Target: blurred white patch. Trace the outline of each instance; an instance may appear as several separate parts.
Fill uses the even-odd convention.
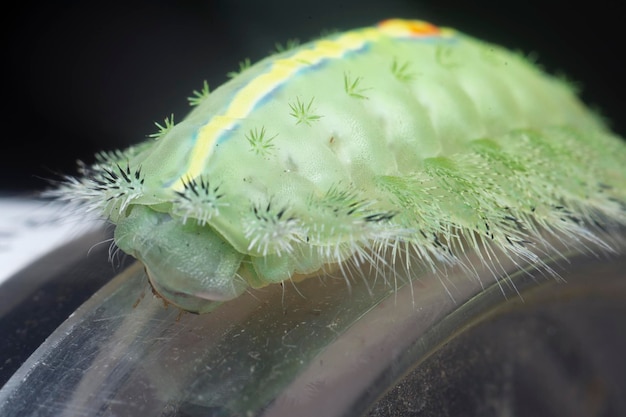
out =
[[[87,219],[74,211],[69,213],[65,205],[35,199],[15,198],[0,198],[0,284],[37,259],[68,242],[90,231],[102,226],[102,222]]]

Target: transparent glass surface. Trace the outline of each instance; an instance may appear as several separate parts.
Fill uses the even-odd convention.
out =
[[[496,282],[486,269],[473,278],[460,269],[434,275],[418,270],[410,283],[393,274],[382,275],[365,265],[349,282],[332,275],[258,289],[219,306],[214,312],[202,315],[189,314],[167,305],[153,294],[141,265],[133,264],[96,293],[45,341],[0,391],[0,416],[363,416],[454,415],[452,406],[464,408],[463,402],[441,397],[452,383],[462,387],[503,386],[516,380],[513,375],[486,372],[533,353],[528,344],[549,335],[542,330],[501,350],[512,356],[490,361],[471,360],[468,355],[479,356],[492,347],[482,341],[511,341],[511,336],[491,323],[512,311],[523,314],[547,314],[536,306],[555,307],[575,330],[590,304],[611,307],[602,320],[610,320],[616,341],[604,342],[582,325],[574,341],[589,344],[580,354],[583,359],[597,351],[597,343],[625,344],[621,325],[626,318],[625,256],[601,257],[571,255],[556,268],[563,279],[546,276],[536,269],[523,270],[502,258],[502,267],[510,272],[509,278]],[[626,410],[620,395],[619,377],[599,373],[606,394],[600,397],[608,410]],[[605,359],[614,372],[625,369],[622,356],[610,351]],[[538,370],[556,361],[547,354],[529,358]],[[519,325],[522,333],[525,321],[514,319],[503,328]],[[494,394],[507,407],[506,392]],[[558,301],[575,300],[574,307],[565,307]],[[486,404],[474,396],[476,411]],[[559,344],[558,355],[572,350]],[[561,400],[568,402],[570,393],[563,391]],[[523,373],[529,367],[512,367]]]

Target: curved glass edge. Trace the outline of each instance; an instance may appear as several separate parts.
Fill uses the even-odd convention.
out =
[[[504,415],[539,415],[543,416],[586,415],[621,416],[626,415],[626,360],[623,354],[626,349],[626,333],[623,329],[626,318],[626,255],[610,259],[595,259],[583,256],[572,257],[562,276],[565,282],[538,281],[527,275],[520,275],[515,281],[521,296],[504,299],[494,285],[430,328],[400,355],[354,403],[351,416],[381,417],[415,415],[426,416],[459,415],[493,416]]]
[[[498,282],[487,268],[472,279],[464,270],[452,270],[443,275],[422,273],[408,285],[400,274],[381,275],[379,270],[363,266],[347,286],[343,278],[328,276],[268,287],[249,293],[222,305],[210,314],[194,315],[169,307],[153,295],[141,266],[136,263],[117,277],[80,308],[41,346],[0,391],[0,414],[7,416],[135,416],[139,414],[166,416],[358,416],[386,389],[385,384],[407,371],[409,357],[406,352],[415,351],[418,357],[425,355],[477,316],[508,297],[517,298],[519,289],[555,282],[536,271],[518,271]],[[517,268],[512,260],[503,258],[500,265],[505,270],[514,272]]]

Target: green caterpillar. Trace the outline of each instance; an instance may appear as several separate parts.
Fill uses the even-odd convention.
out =
[[[169,118],[156,137],[124,151],[98,154],[96,164],[83,168],[83,178],[69,178],[52,194],[102,214],[116,225],[115,244],[144,263],[154,289],[170,302],[189,311],[209,311],[217,302],[235,298],[251,287],[260,287],[344,266],[346,262],[393,262],[401,253],[436,271],[441,264],[464,264],[468,250],[478,251],[481,262],[495,267],[495,250],[513,259],[540,265],[541,245],[548,245],[546,236],[607,247],[602,237],[618,237],[620,227],[626,224],[626,145],[578,100],[567,84],[540,71],[518,54],[424,22],[392,19],[371,27],[338,34],[281,52],[246,68],[210,95],[207,85],[190,100],[196,108],[178,125]]]

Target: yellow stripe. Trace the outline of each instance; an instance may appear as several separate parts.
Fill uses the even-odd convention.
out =
[[[170,188],[179,191],[183,189],[185,180],[198,177],[204,168],[213,151],[214,145],[221,134],[233,128],[237,122],[250,114],[256,104],[275,88],[285,82],[303,68],[317,64],[326,59],[340,58],[348,52],[360,49],[367,43],[375,41],[384,36],[389,36],[391,32],[398,37],[399,31],[397,27],[398,23],[394,21],[394,31],[387,31],[374,28],[368,28],[348,32],[332,40],[326,39],[315,42],[311,48],[301,50],[288,58],[277,60],[273,63],[269,71],[254,78],[243,88],[239,91],[223,114],[212,117],[210,121],[199,130],[197,139],[191,153],[191,159],[185,173]],[[408,20],[406,28],[411,27]]]

